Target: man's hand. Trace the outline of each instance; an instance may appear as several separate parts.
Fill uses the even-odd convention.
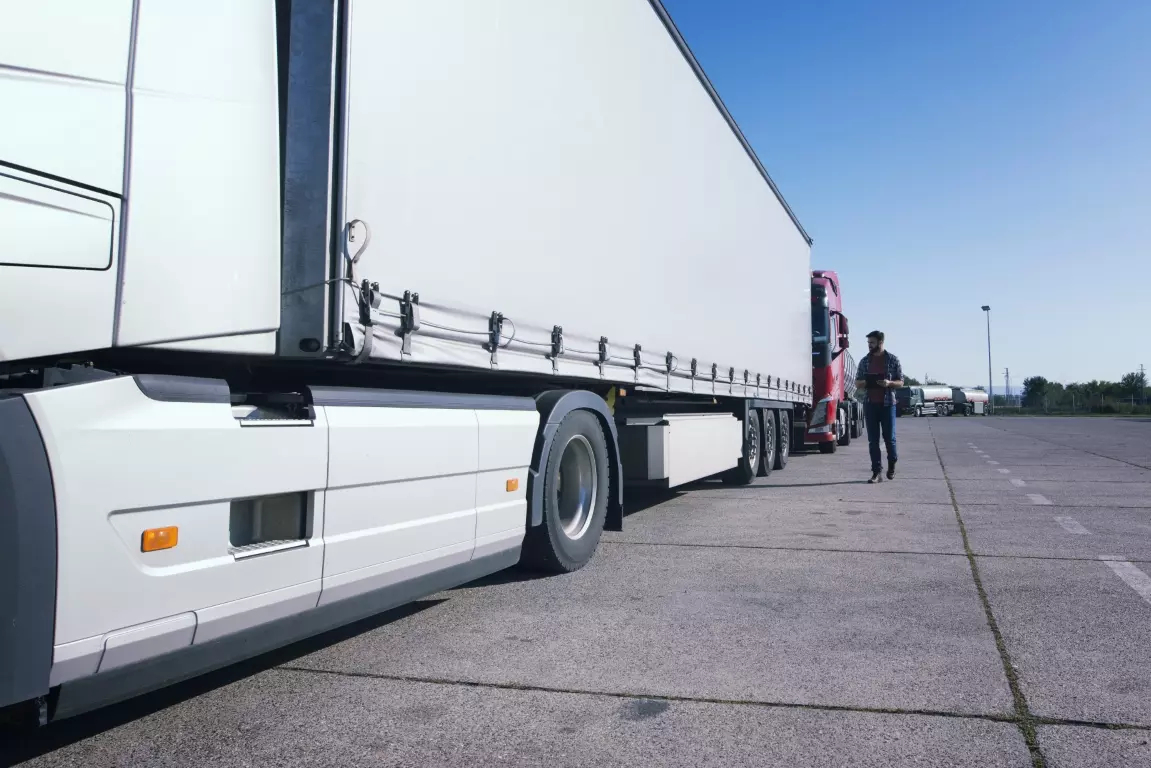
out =
[[[885,379],[878,382],[878,386],[882,388],[889,388],[893,382]]]

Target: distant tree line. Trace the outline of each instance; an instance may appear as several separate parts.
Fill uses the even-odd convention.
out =
[[[1109,414],[1151,413],[1151,391],[1148,387],[1146,373],[1130,372],[1117,382],[1094,380],[1084,383],[1063,384],[1050,381],[1042,376],[1032,376],[1023,381],[1022,410],[1033,413],[1098,413]]]

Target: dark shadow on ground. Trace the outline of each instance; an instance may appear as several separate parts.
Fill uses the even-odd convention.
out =
[[[864,479],[844,481],[834,481],[803,483],[793,483],[789,484],[781,483],[772,483],[759,486],[744,486],[744,488],[752,487],[759,488],[816,488],[828,486],[869,484],[865,477]],[[731,490],[740,490],[734,488]]]
[[[446,600],[427,598],[300,641],[284,647],[177,684],[84,714],[52,723],[43,729],[35,726],[0,726],[0,766],[9,766],[41,756],[76,742],[86,739],[254,675],[295,661],[310,654],[434,607]]]

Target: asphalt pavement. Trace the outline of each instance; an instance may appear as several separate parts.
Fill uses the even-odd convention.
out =
[[[606,534],[594,562],[573,575],[540,579],[509,571],[173,688],[29,733],[1,732],[7,762],[31,766],[637,766],[1102,766],[1151,766],[1151,420],[955,417],[898,420],[901,458],[897,480],[868,486],[867,446],[861,439],[831,455],[794,455],[787,469],[742,489],[707,482],[675,494],[630,498],[624,532]]]

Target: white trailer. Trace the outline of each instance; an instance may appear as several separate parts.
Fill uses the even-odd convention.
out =
[[[134,695],[522,562],[560,573],[587,563],[604,529],[620,529],[624,483],[680,484],[717,476],[741,484],[786,464],[793,409],[811,403],[809,240],[657,0],[211,0],[190,4],[140,0],[0,0],[0,102],[21,119],[0,123],[0,707],[31,707],[43,722]]]
[[[989,408],[989,396],[984,390],[952,387],[952,410],[951,415],[962,414],[966,416],[973,415],[987,415]]]

